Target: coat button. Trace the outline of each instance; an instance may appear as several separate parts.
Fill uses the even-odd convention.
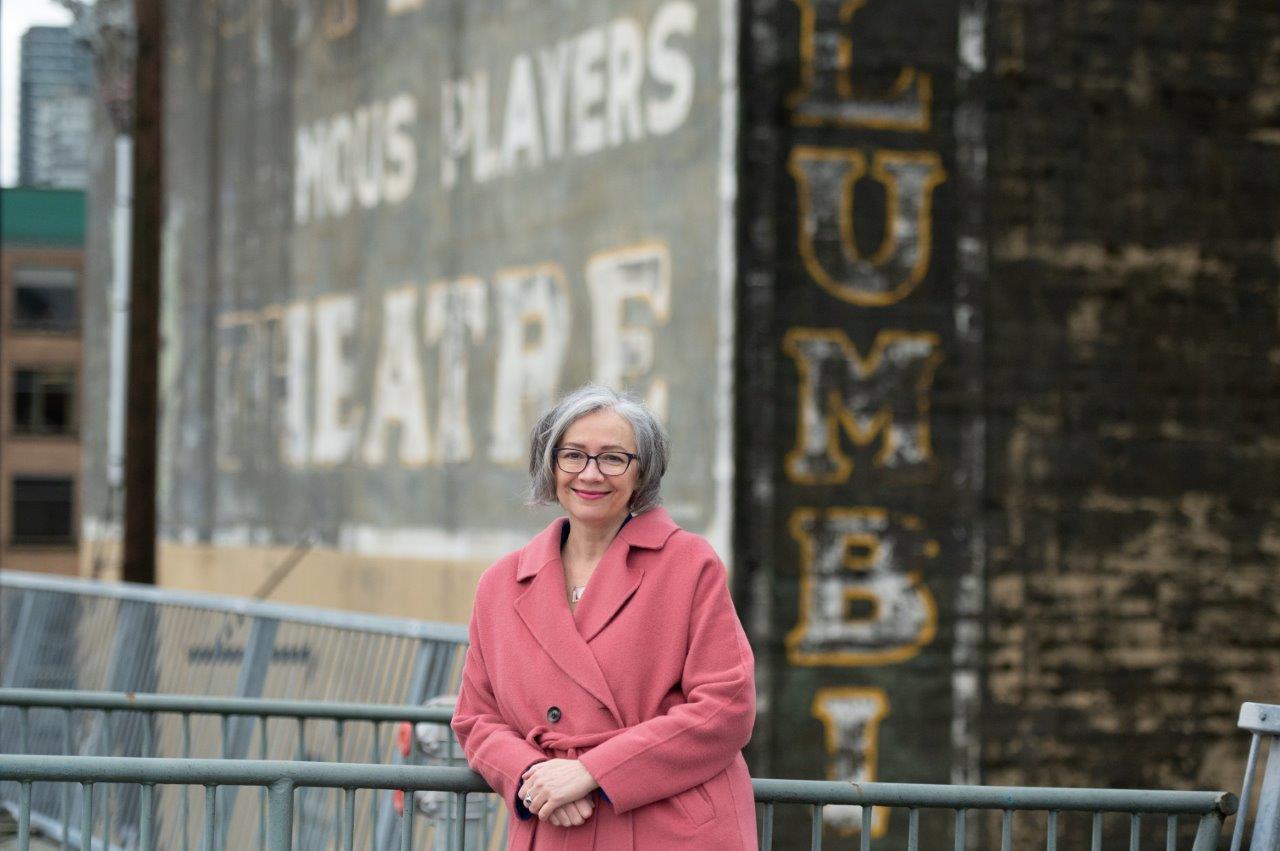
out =
[[[547,718],[550,723],[556,723],[561,719],[562,713],[560,707],[552,706],[547,711]]]

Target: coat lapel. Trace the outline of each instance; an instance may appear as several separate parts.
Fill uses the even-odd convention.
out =
[[[632,548],[659,549],[678,528],[664,509],[656,508],[636,516],[622,528],[595,570],[575,616],[570,612],[565,596],[563,572],[560,562],[560,540],[565,518],[555,521],[527,545],[521,553],[516,578],[530,585],[515,601],[517,612],[537,641],[560,668],[607,707],[620,725],[622,718],[603,672],[587,643],[605,627],[638,589],[644,577],[644,570],[628,558]]]
[[[592,574],[586,590],[576,609],[576,627],[584,641],[589,642],[604,628],[638,588],[644,575],[644,568],[627,563],[631,544],[619,534],[611,544]]]
[[[516,578],[522,580],[531,579],[529,586],[514,602],[517,613],[543,649],[562,670],[610,710],[618,724],[623,723],[612,693],[594,655],[580,634],[568,607],[564,592],[563,571],[559,567],[559,543],[563,519],[555,522],[529,544],[521,555]]]

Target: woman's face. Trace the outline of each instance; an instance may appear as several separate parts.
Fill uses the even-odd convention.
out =
[[[596,461],[590,461],[580,473],[568,473],[555,465],[557,498],[568,514],[572,524],[601,528],[620,525],[627,512],[639,475],[639,463],[633,459],[625,472],[618,475],[603,475]],[[562,449],[576,449],[593,456],[609,451],[636,454],[636,444],[633,429],[627,420],[612,410],[603,409],[581,417],[569,426],[556,447]]]

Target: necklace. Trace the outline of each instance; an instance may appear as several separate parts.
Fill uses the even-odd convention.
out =
[[[579,602],[585,590],[585,586],[575,586],[570,589],[570,602],[575,603]]]

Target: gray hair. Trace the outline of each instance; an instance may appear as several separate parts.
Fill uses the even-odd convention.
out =
[[[531,482],[529,501],[533,504],[551,504],[556,502],[556,470],[553,452],[570,426],[583,416],[602,410],[613,410],[631,425],[635,438],[639,475],[629,508],[635,515],[660,504],[660,482],[667,468],[669,453],[669,438],[661,423],[644,403],[630,394],[621,394],[603,385],[588,383],[567,394],[539,419],[532,431],[529,466]]]

